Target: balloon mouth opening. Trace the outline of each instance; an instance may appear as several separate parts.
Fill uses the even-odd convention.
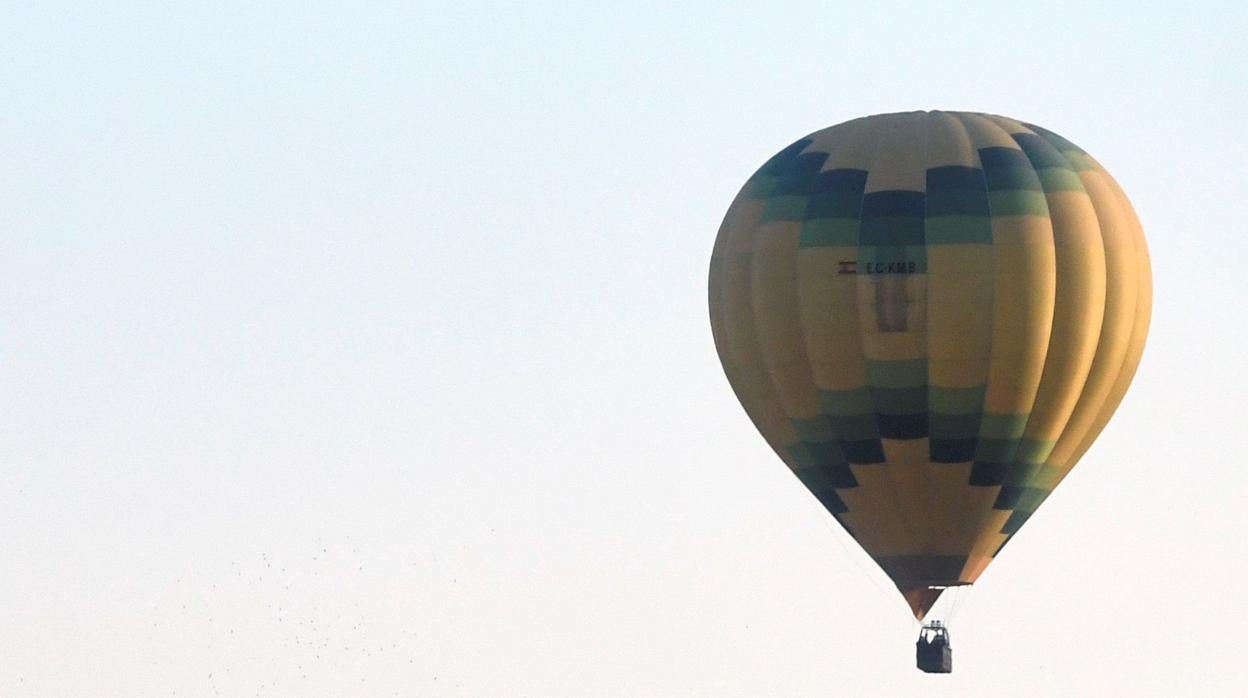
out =
[[[917,585],[899,588],[917,620],[922,622],[926,616],[946,589],[956,586],[969,586],[968,582],[957,581],[950,583]]]

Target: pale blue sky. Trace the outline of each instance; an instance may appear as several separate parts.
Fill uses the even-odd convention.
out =
[[[1243,693],[1248,480],[1243,461],[1246,219],[1248,16],[1238,3],[436,3],[57,3],[44,0],[0,8],[0,405],[0,694],[7,696],[394,695],[1154,695]],[[1156,293],[1153,333],[1136,384],[1099,444],[960,603],[954,616],[956,674],[929,678],[912,669],[914,626],[898,594],[766,447],[737,404],[716,360],[706,315],[706,269],[716,228],[735,191],[766,157],[803,134],[859,115],[918,108],[985,110],[1042,124],[1088,149],[1115,174],[1137,206],[1153,252]],[[1142,638],[1142,622],[1160,623],[1161,637]]]

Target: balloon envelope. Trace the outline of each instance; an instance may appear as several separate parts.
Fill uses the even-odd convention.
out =
[[[914,112],[865,117],[813,133],[779,152],[751,177],[729,208],[716,240],[710,268],[710,313],[716,347],[731,385],[752,421],[788,467],[897,584],[917,617],[923,617],[944,587],[972,583],[1088,449],[1121,401],[1142,354],[1152,304],[1149,262],[1141,227],[1125,195],[1103,167],[1070,141],[1038,126],[994,115],[953,112]]]

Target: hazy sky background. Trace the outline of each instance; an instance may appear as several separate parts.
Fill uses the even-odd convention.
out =
[[[37,2],[0,7],[0,696],[767,695],[1243,695],[1248,675],[1242,652],[1248,617],[1248,479],[1245,475],[1248,135],[1248,16],[1240,3],[553,3]],[[770,154],[804,134],[859,115],[919,108],[984,110],[1034,121],[1084,146],[1112,171],[1137,205],[1153,253],[1156,304],[1149,347],[1132,390],[1097,446],[960,603],[953,618],[956,674],[932,678],[913,669],[914,624],[899,594],[764,445],[736,401],[715,357],[706,311],[706,269],[719,220],[741,184]]]

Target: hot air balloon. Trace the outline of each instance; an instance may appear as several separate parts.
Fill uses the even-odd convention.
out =
[[[1150,318],[1151,286],[1148,253],[1140,224],[1122,189],[1097,161],[1065,138],[1036,125],[990,114],[932,111],[866,116],[818,131],[779,151],[750,178],[730,206],[717,236],[710,265],[709,298],[714,341],[727,378],[750,419],[792,472],[893,580],[919,621],[945,588],[972,584],[1084,454],[1119,405],[1140,361]]]

